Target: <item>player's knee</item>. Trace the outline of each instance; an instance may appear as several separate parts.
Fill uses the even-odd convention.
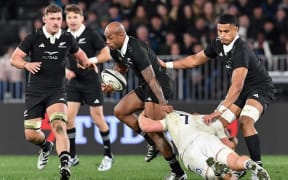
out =
[[[24,121],[25,135],[26,141],[33,142],[37,141],[36,140],[37,135],[40,131],[41,125],[41,121],[34,121],[30,120],[26,120]]]
[[[243,116],[239,118],[240,129],[241,128],[243,130],[247,130],[253,128],[254,130],[254,121],[251,119]]]
[[[250,118],[252,121],[253,119],[253,124],[259,119],[260,115],[260,113],[258,109],[253,106],[249,105],[245,105],[242,110],[240,114],[240,119],[243,119],[243,121],[246,121],[241,123],[248,123]]]
[[[114,107],[114,114],[117,118],[121,120],[122,118],[123,120],[123,115],[124,117],[123,112],[121,109],[123,109],[117,105]]]
[[[39,133],[40,133],[40,130],[37,130],[37,131],[33,129],[25,129],[25,137],[26,141],[31,142],[37,142]]]
[[[52,123],[53,121],[58,120],[62,121],[67,122],[67,117],[66,113],[62,112],[56,112],[52,113],[49,117],[50,122]]]

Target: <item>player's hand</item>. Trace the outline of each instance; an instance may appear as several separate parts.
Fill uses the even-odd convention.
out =
[[[76,77],[76,76],[75,72],[66,68],[65,71],[65,75],[67,80],[70,80]]]
[[[109,84],[101,83],[101,88],[103,92],[108,94],[112,93],[116,92],[115,91],[111,84]]]
[[[84,69],[86,68],[79,63],[77,63],[77,68]]]
[[[212,122],[216,119],[221,116],[222,112],[218,111],[216,111],[210,114],[206,115],[203,117],[204,121],[207,125]]]
[[[117,62],[113,68],[113,70],[114,70],[121,73],[122,74],[124,74],[128,72],[128,67],[124,65],[118,63]]]
[[[94,71],[98,73],[98,69],[96,64],[91,62],[90,62],[86,64],[85,65],[85,69],[87,69],[96,70]]]
[[[77,67],[81,69],[88,69],[95,70],[96,73],[98,73],[98,68],[96,64],[90,62],[84,65],[79,64],[81,63],[77,63]]]
[[[161,110],[166,112],[167,113],[171,113],[173,110],[173,106],[169,104],[161,104]]]
[[[157,58],[159,63],[161,67],[166,68],[166,63],[162,60],[159,58]]]
[[[24,67],[25,69],[33,74],[35,74],[40,71],[42,62],[29,62],[25,63]]]

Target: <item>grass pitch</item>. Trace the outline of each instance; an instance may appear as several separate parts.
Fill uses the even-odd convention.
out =
[[[99,172],[97,169],[103,156],[95,155],[80,155],[80,165],[71,168],[72,173],[71,180],[160,180],[169,173],[169,168],[167,164],[161,156],[158,157],[149,163],[144,162],[144,155],[115,155],[115,161],[111,170],[106,172]],[[59,180],[58,157],[55,155],[50,156],[49,163],[45,169],[41,171],[37,170],[36,166],[37,156],[2,156],[0,158],[0,180]],[[267,155],[262,157],[265,167],[269,172],[272,180],[284,180],[288,179],[288,156],[275,156]],[[201,180],[199,176],[187,171],[188,179]],[[248,180],[251,174],[247,174],[243,180]]]

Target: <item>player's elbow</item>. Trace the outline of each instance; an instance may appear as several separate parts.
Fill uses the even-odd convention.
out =
[[[16,67],[16,58],[13,54],[10,59],[10,65],[14,67]]]

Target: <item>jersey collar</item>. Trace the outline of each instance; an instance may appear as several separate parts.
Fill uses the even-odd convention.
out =
[[[237,34],[233,41],[228,45],[223,45],[224,53],[226,54],[230,51],[231,51],[234,45],[234,44],[239,37],[239,34]]]
[[[78,30],[73,32],[69,29],[68,28],[67,32],[70,32],[76,40],[77,37],[81,37],[80,36],[84,31],[86,27],[84,27],[86,26],[82,24]]]
[[[126,35],[124,41],[124,42],[121,49],[120,54],[121,52],[121,54],[123,58],[126,53],[129,39],[129,37],[130,36]]]
[[[44,34],[47,39],[51,38],[50,39],[50,43],[53,44],[55,43],[55,39],[59,39],[62,33],[62,32],[61,28],[57,33],[53,35],[49,33],[46,29],[46,28],[45,24],[42,29]]]

